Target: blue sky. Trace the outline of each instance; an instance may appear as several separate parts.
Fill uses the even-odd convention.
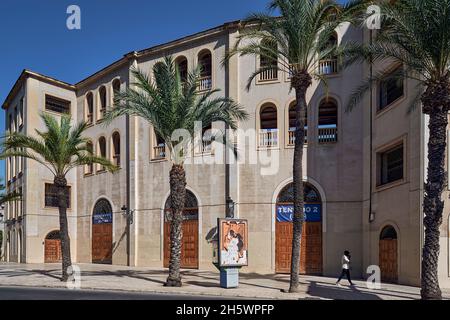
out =
[[[23,69],[29,69],[71,83],[75,83],[92,74],[131,51],[145,48],[172,40],[231,21],[243,18],[250,12],[265,10],[267,1],[261,0],[135,0],[38,0],[0,0],[0,39],[1,43],[0,58],[0,100],[3,102],[12,86]],[[66,29],[67,7],[73,3],[81,8],[81,30],[71,30]],[[0,112],[0,131],[4,132],[4,113]],[[0,163],[0,177],[4,177],[4,164]]]

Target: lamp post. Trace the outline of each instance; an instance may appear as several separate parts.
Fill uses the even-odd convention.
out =
[[[226,200],[226,218],[234,218],[234,214],[235,202],[233,200],[229,195]]]

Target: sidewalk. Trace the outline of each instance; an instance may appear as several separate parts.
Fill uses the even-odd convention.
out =
[[[369,290],[366,286],[364,281],[353,281],[357,285],[353,288],[348,287],[344,280],[342,287],[335,286],[335,278],[305,276],[301,276],[301,282],[304,289],[302,293],[294,294],[281,293],[280,289],[287,289],[289,285],[289,275],[266,275],[240,272],[240,288],[232,289],[224,289],[219,287],[219,274],[214,272],[194,270],[183,270],[183,288],[172,288],[164,287],[163,284],[167,276],[166,270],[152,268],[86,264],[77,264],[81,270],[81,289],[107,290],[162,293],[217,296],[239,298],[280,299],[324,299],[367,300],[407,300],[420,298],[420,288],[389,284],[383,285],[381,290]],[[61,264],[20,264],[0,263],[0,286],[22,286],[64,288],[66,284],[59,281]],[[450,292],[446,292],[445,297],[450,299]]]

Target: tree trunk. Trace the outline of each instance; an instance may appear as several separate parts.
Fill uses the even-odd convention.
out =
[[[180,270],[181,264],[181,250],[183,213],[185,201],[186,189],[186,181],[185,172],[183,166],[174,164],[170,172],[170,193],[172,217],[170,232],[170,250],[169,271],[169,275],[165,284],[165,286],[178,287],[182,286]]]
[[[61,281],[67,281],[69,277],[68,268],[72,265],[71,258],[70,245],[70,241],[68,229],[67,212],[67,196],[66,191],[67,181],[64,176],[54,177],[54,183],[57,188],[58,206],[59,211],[60,233],[61,240],[62,262],[62,276]]]
[[[442,193],[446,183],[445,165],[446,138],[448,119],[448,109],[445,107],[438,107],[443,103],[426,99],[423,99],[425,113],[430,114],[429,125],[428,158],[428,173],[423,204],[424,214],[425,241],[423,249],[422,262],[421,291],[421,297],[425,300],[429,300],[442,299],[438,278],[438,260],[440,248],[440,228],[442,221],[442,215],[444,204],[442,200]]]
[[[300,257],[302,230],[304,219],[304,196],[303,173],[302,163],[305,134],[304,128],[305,124],[306,105],[306,93],[307,89],[311,84],[311,77],[307,73],[295,75],[292,79],[292,85],[295,90],[296,96],[296,120],[295,143],[293,166],[293,182],[294,204],[293,229],[292,255],[291,262],[290,287],[288,292],[293,293],[298,292],[299,288],[299,275]]]

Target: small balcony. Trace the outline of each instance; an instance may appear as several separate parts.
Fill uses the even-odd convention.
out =
[[[273,148],[278,146],[278,129],[261,129],[259,135],[259,147],[264,148]]]
[[[288,140],[287,145],[291,147],[294,146],[295,146],[295,128],[289,128],[288,135]],[[304,143],[307,144],[307,127],[305,127],[304,130]]]
[[[88,115],[87,113],[86,120],[87,124],[92,124],[93,122],[93,113],[89,113]]]
[[[162,160],[166,158],[166,148],[165,144],[160,144],[154,147],[153,148],[153,159],[156,160]]]
[[[113,164],[117,166],[118,167],[120,167],[120,154],[116,154],[112,156],[113,160]]]
[[[338,60],[336,59],[325,59],[327,60],[323,60],[319,61],[319,71],[318,69],[319,74],[324,75],[330,75],[338,73]]]
[[[268,69],[259,74],[259,81],[262,82],[270,81],[274,81],[278,79],[278,69],[276,68],[272,68],[274,69]]]
[[[210,76],[204,76],[206,77],[201,77],[198,81],[197,85],[198,87],[198,91],[206,91],[211,89],[212,87],[212,77]]]
[[[322,144],[327,143],[335,143],[338,141],[338,137],[337,126],[335,125],[330,125],[328,126],[319,126],[318,131],[318,142]]]
[[[203,140],[201,146],[201,153],[206,154],[211,153],[212,151],[212,142],[209,138],[208,140]]]

